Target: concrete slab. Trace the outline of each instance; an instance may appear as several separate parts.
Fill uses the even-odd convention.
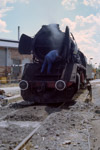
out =
[[[90,83],[92,87],[92,101],[95,105],[100,106],[100,79],[95,79],[97,80],[90,81]]]
[[[16,102],[20,100],[22,100],[22,98],[20,94],[20,88],[18,87],[3,87],[5,88],[0,88],[0,89],[5,91],[5,95],[3,99],[1,101],[1,105],[3,106],[7,105],[7,104],[12,102]],[[11,95],[12,96],[7,96],[7,95]]]
[[[14,94],[18,94],[20,92],[20,88],[18,87],[3,87],[5,88],[0,88],[0,89],[5,91],[5,93],[10,93],[14,95]]]

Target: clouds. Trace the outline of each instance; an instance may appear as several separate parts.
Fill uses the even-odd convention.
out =
[[[84,0],[83,3],[84,5],[89,6],[96,8],[100,8],[100,0]]]
[[[94,57],[94,56],[98,57],[98,54],[100,50],[100,43],[99,36],[98,36],[100,33],[100,14],[94,15],[92,14],[86,17],[80,16],[76,16],[74,21],[70,20],[72,19],[66,18],[62,19],[62,23],[61,27],[63,31],[67,24],[69,26],[71,31],[74,35],[79,47],[87,56],[88,57]]]
[[[15,1],[13,0],[0,0],[0,18],[1,18],[5,15],[7,11],[9,11],[13,9],[13,7],[7,7],[7,3],[13,3]]]
[[[16,0],[0,0],[0,8],[5,7],[6,7],[7,3],[12,3]]]
[[[0,0],[0,8],[5,7],[6,7],[8,3],[11,4],[11,3],[20,2],[26,3],[26,4],[30,2],[30,0]]]
[[[24,3],[29,4],[30,0],[19,0],[19,2],[23,2]]]
[[[12,7],[5,7],[1,9],[0,10],[0,18],[4,17],[8,11],[10,11],[14,8]]]
[[[7,25],[5,21],[2,20],[2,19],[6,14],[7,16],[7,12],[12,10],[15,8],[11,5],[17,2],[19,2],[23,3],[28,4],[30,0],[0,0],[0,32],[9,33],[10,31],[6,29]],[[12,6],[8,6],[8,4],[10,5]]]
[[[76,3],[79,1],[77,0],[62,0],[62,5],[66,7],[65,8],[69,9],[67,10],[72,10],[76,8]]]
[[[66,26],[68,25],[72,31],[74,31],[76,27],[76,22],[75,21],[71,21],[69,18],[65,18],[61,20],[62,22],[62,23],[61,27],[64,32]]]
[[[6,30],[6,26],[7,26],[5,21],[0,20],[0,32],[3,32],[8,33],[9,31],[10,30]]]
[[[84,1],[76,0],[62,0],[61,4],[68,10],[72,10],[76,9],[77,5],[80,4],[86,6],[88,6],[98,9],[96,8],[100,8],[100,0],[82,0]]]
[[[66,9],[68,11],[73,11],[73,10],[78,12],[79,6],[82,9],[86,7],[86,9],[91,10],[95,10],[93,11],[89,11],[95,14],[88,13],[88,16],[87,16],[83,14],[87,14],[83,12],[85,11],[81,12],[82,15],[81,16],[77,15],[72,18],[74,18],[73,20],[68,18],[64,18],[60,21],[62,22],[61,26],[62,30],[65,30],[65,26],[67,25],[69,26],[71,31],[74,35],[80,49],[85,53],[88,58],[92,57],[94,58],[93,61],[96,62],[100,63],[100,44],[100,38],[99,40],[100,34],[100,15],[99,11],[100,7],[100,0],[81,0],[83,1],[77,0],[62,0],[62,4]],[[98,14],[97,12],[98,9]],[[84,17],[85,16],[87,17]]]
[[[7,7],[7,3],[12,3],[15,1],[13,0],[0,0],[0,32],[8,33],[10,31],[6,29],[7,25],[5,21],[2,20],[2,19],[6,14],[7,12],[12,10],[14,8],[12,7]]]
[[[0,17],[4,16],[2,15],[4,14],[8,11],[12,10],[13,8],[13,6],[9,6],[8,8],[8,4],[10,4],[10,5],[17,2],[21,2],[27,4],[31,1],[29,0],[0,0]]]
[[[15,3],[19,2],[27,4],[31,1],[29,0],[0,0],[0,18],[5,14],[6,14],[7,11],[11,11],[13,8],[13,6],[8,6],[9,3],[10,5]]]

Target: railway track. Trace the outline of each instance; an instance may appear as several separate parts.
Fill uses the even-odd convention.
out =
[[[37,131],[44,123],[44,122],[50,118],[50,114],[38,127],[37,125],[37,128],[32,131],[27,137],[26,136],[24,140],[23,138],[23,141],[13,150],[24,150],[25,148],[25,150],[29,149],[30,145],[30,141],[32,137]],[[73,105],[74,104],[72,100],[68,106],[68,103],[64,102],[58,106],[57,107],[52,113],[57,111],[58,110],[63,108],[67,106],[68,108],[69,105]],[[82,91],[77,94],[75,94],[74,98],[75,100],[75,96],[76,97],[82,93]],[[35,148],[36,148],[36,147],[35,146]]]
[[[43,122],[36,127],[28,136],[23,139],[23,141],[13,150],[23,150],[23,148],[27,147],[28,144],[27,144],[32,137],[42,125],[45,121],[45,120],[49,119],[50,115],[48,115],[43,121]],[[65,102],[56,107],[56,109],[51,112],[53,113],[59,109],[61,109],[61,106],[62,108],[65,104]]]
[[[5,107],[1,107],[0,109],[3,110],[0,112],[2,112],[0,116],[0,131],[1,135],[0,140],[1,144],[0,145],[0,150],[7,150],[20,149],[23,145],[23,143],[26,143],[31,137],[38,129],[41,125],[44,120],[52,113],[60,109],[60,104],[50,105],[40,105],[26,104],[26,102],[22,101],[24,102],[12,103]],[[20,143],[21,143],[17,148],[16,146]],[[62,107],[62,104],[61,105]],[[23,140],[24,138],[24,141]]]
[[[73,105],[73,103],[68,104],[64,103],[66,102],[58,104],[42,105],[36,105],[27,103],[23,101],[23,102],[12,103],[5,107],[4,106],[5,110],[8,109],[8,115],[7,113],[6,115],[7,111],[6,110],[4,114],[3,116],[1,113],[2,117],[0,119],[0,129],[1,137],[0,139],[1,143],[0,150],[23,150],[23,147],[27,147],[27,143],[31,140],[32,136],[39,130],[46,120],[48,120],[51,115],[52,114],[60,111],[67,106],[68,107],[69,105]]]

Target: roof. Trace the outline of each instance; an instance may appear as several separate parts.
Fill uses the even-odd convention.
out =
[[[7,47],[14,48],[18,48],[19,41],[11,40],[4,39],[0,39],[0,47]]]

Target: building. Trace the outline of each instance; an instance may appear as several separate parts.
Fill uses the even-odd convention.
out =
[[[19,42],[18,41],[10,40],[0,39],[0,78],[5,77],[8,79],[6,80],[11,80],[20,79],[21,75],[22,74],[25,63],[33,62],[32,61],[32,56],[30,55],[20,55],[18,51],[18,46]]]

